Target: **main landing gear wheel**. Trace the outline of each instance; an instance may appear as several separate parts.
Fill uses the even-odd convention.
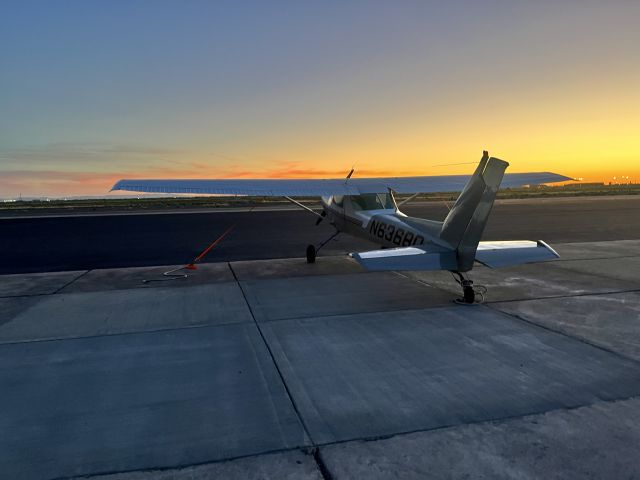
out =
[[[473,286],[473,281],[469,280],[462,280],[461,284],[463,291],[463,298],[460,300],[467,304],[471,304],[475,303],[475,292]]]
[[[474,285],[473,281],[465,277],[462,273],[453,271],[452,273],[457,283],[461,286],[463,293],[462,298],[455,299],[455,303],[463,305],[476,305],[485,302],[485,295],[487,291],[486,287],[481,285]]]
[[[311,264],[315,263],[316,257],[316,249],[314,245],[308,245],[306,251],[306,255],[307,263]]]

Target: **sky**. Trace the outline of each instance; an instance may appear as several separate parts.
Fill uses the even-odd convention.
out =
[[[0,197],[104,195],[119,178],[219,178],[344,177],[355,166],[354,176],[444,175],[471,172],[484,150],[511,163],[508,172],[551,171],[590,181],[611,181],[626,176],[640,182],[640,2],[575,0],[533,1],[377,1],[280,1],[172,1],[114,0],[3,1],[0,12]]]

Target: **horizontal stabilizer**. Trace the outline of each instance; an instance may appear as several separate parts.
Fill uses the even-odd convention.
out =
[[[396,270],[400,271],[421,270],[455,270],[457,266],[455,252],[451,251],[445,252],[429,252],[423,249],[415,247],[404,247],[398,248],[376,250],[351,254],[352,258],[359,262],[365,269],[373,271],[383,271]]]
[[[495,242],[480,242],[476,252],[476,261],[477,261],[491,268],[498,268],[521,264],[538,262],[556,259],[560,256],[549,246],[544,241],[497,241]]]

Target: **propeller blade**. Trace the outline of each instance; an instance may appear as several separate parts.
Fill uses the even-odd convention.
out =
[[[320,215],[317,220],[315,224],[317,227],[323,220],[325,216],[326,218],[326,212],[323,210],[320,214]]]

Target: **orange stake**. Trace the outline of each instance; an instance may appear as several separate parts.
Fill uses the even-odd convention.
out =
[[[212,243],[201,253],[190,263],[183,268],[193,270],[197,269],[196,263],[200,262],[214,247],[218,244],[235,228],[235,224],[230,227],[223,233]]]

